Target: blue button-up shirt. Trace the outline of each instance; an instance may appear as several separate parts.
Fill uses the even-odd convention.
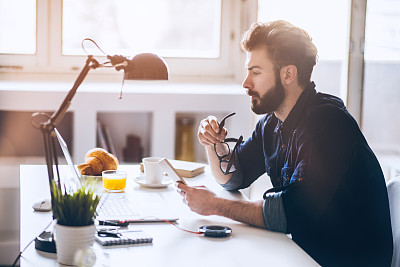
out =
[[[390,266],[393,244],[388,199],[384,177],[377,159],[367,143],[356,122],[349,113],[340,99],[334,96],[316,92],[314,82],[303,92],[285,121],[281,122],[273,113],[265,115],[257,124],[252,136],[238,148],[235,165],[238,170],[224,186],[227,190],[234,190],[248,187],[261,175],[267,172],[274,187],[271,191],[280,191],[279,197],[282,201],[287,230],[292,236],[293,240],[323,266],[335,265],[346,266]],[[264,218],[270,215],[264,213]]]

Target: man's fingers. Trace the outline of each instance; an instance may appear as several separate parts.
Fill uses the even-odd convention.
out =
[[[209,124],[212,128],[215,133],[218,133],[219,131],[219,124],[217,118],[214,116],[209,116],[208,115],[207,120]]]
[[[226,131],[224,128],[221,132],[221,134],[218,134],[219,130],[219,124],[214,116],[209,116],[208,118],[201,121],[200,124],[198,134],[198,138],[201,143],[207,145],[211,145],[215,143],[218,143],[223,141],[225,136],[226,136]]]
[[[188,187],[188,186],[181,182],[182,181],[177,181],[175,185],[176,185],[177,188],[181,191],[186,192],[186,191]]]
[[[203,185],[199,185],[201,186],[194,186],[194,188],[201,189],[207,189],[207,187]]]
[[[204,131],[208,132],[211,136],[215,137],[219,136],[218,135],[219,128],[218,125],[216,121],[210,121],[207,119],[201,121],[201,128],[205,130]]]
[[[222,128],[220,135],[223,136],[223,140],[222,141],[225,139],[228,133],[227,129],[226,128]]]
[[[181,182],[177,181],[179,182],[176,182],[176,184],[177,190],[182,197],[182,202],[187,205],[188,205],[187,195],[187,191],[191,189],[190,187],[186,185]]]
[[[219,142],[219,140],[208,131],[204,129],[201,129],[199,133],[199,140],[203,143],[204,143],[208,145],[212,145]]]
[[[212,134],[213,137],[219,142],[223,142],[227,134],[227,130],[224,128],[222,128],[220,134],[219,131],[220,131],[219,129],[220,125],[217,119],[213,116],[209,116],[207,119],[211,128],[215,134]]]
[[[190,186],[183,184],[184,183],[178,181],[177,183],[176,181],[176,186],[178,191],[182,196],[186,196],[187,192],[189,192],[192,188]]]

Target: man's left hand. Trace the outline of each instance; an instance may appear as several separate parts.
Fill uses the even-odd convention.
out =
[[[188,205],[191,210],[201,215],[216,215],[216,209],[218,206],[217,202],[219,198],[211,191],[204,186],[198,186],[192,187],[179,182],[175,185],[177,186],[177,190],[183,198],[183,202]]]

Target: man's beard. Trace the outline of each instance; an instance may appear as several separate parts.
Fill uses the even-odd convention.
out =
[[[252,101],[251,110],[252,108],[253,112],[259,115],[261,114],[265,114],[270,113],[277,110],[282,103],[285,97],[285,93],[283,85],[278,75],[275,75],[275,86],[273,87],[261,97],[260,98],[258,94],[253,94],[258,97]]]

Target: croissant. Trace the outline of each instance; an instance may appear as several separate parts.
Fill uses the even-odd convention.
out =
[[[85,163],[78,165],[77,167],[79,171],[82,175],[101,175],[103,170],[116,170],[118,166],[119,162],[116,156],[112,154],[101,148],[95,148],[88,151],[85,156]]]

